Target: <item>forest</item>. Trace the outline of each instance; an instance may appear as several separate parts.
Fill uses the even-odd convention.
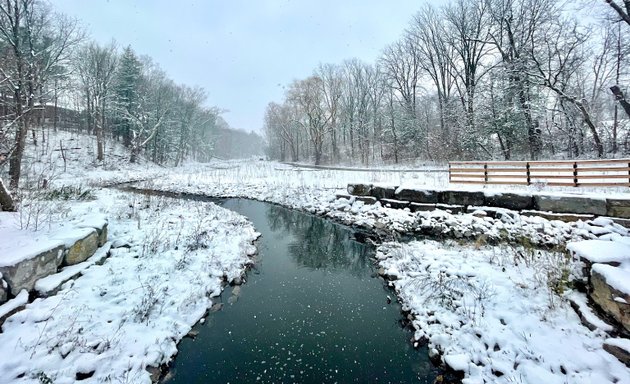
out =
[[[408,162],[412,160],[436,161],[477,159],[516,160],[594,158],[626,156],[630,151],[628,118],[630,109],[624,97],[628,84],[629,2],[600,1],[512,0],[454,0],[443,6],[424,5],[411,19],[402,36],[383,49],[381,57],[370,63],[354,58],[335,64],[321,64],[306,78],[296,80],[287,85],[284,100],[267,104],[265,125],[270,157],[281,160],[363,164]]]
[[[0,168],[7,166],[11,187],[16,188],[19,183],[25,146],[28,138],[33,144],[46,143],[49,129],[75,129],[97,137],[96,162],[105,158],[106,139],[122,142],[130,151],[130,162],[136,162],[139,154],[158,164],[177,166],[186,160],[207,161],[214,157],[250,156],[262,153],[263,142],[260,136],[231,128],[223,118],[221,109],[207,106],[207,93],[205,89],[175,83],[162,68],[149,57],[137,54],[131,46],[121,47],[115,42],[100,44],[90,39],[80,21],[56,12],[52,4],[38,0],[11,0],[0,3]]]

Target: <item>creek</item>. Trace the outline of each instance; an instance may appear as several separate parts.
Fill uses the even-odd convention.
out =
[[[403,315],[394,294],[376,274],[373,258],[373,247],[355,240],[351,229],[318,217],[266,203],[242,199],[228,199],[217,202],[222,206],[246,216],[262,235],[257,244],[259,250],[255,265],[247,274],[247,282],[241,286],[227,287],[217,301],[223,304],[222,310],[210,313],[204,322],[195,327],[196,338],[185,338],[179,345],[179,352],[172,365],[166,383],[326,383],[370,382],[395,383],[433,383],[439,372],[428,360],[426,347],[414,349],[411,343],[412,332],[403,326]]]

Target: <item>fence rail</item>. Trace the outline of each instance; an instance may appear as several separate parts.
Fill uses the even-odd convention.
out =
[[[612,159],[608,160],[583,160],[535,161],[457,161],[449,162],[449,182],[454,183],[479,184],[499,184],[522,185],[543,184],[551,186],[570,186],[577,187],[600,186],[621,186],[630,187],[630,159]]]

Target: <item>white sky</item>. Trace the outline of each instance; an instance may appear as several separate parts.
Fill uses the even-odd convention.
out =
[[[261,132],[265,107],[271,101],[280,101],[284,93],[283,87],[293,80],[308,76],[319,63],[341,63],[345,58],[357,57],[367,62],[373,62],[385,46],[400,37],[412,17],[422,6],[423,0],[211,0],[204,1],[143,0],[53,0],[53,6],[58,11],[80,19],[94,40],[107,44],[113,37],[121,47],[129,45],[139,54],[149,55],[178,83],[203,86],[209,94],[208,103],[227,110],[224,117],[232,127]],[[429,1],[438,4],[442,1]]]

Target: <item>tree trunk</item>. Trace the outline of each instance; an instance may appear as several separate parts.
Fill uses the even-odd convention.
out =
[[[96,125],[95,129],[96,133],[97,145],[97,160],[99,161],[103,161],[104,159],[104,142],[103,144],[104,139],[102,121],[98,116],[96,116],[95,121]]]
[[[611,87],[610,88],[614,96],[616,101],[618,101],[628,116],[630,117],[630,104],[625,98],[625,96],[621,90],[618,85],[615,85]]]
[[[13,199],[9,192],[6,188],[4,184],[2,179],[0,177],[0,211],[15,211],[16,209]]]

